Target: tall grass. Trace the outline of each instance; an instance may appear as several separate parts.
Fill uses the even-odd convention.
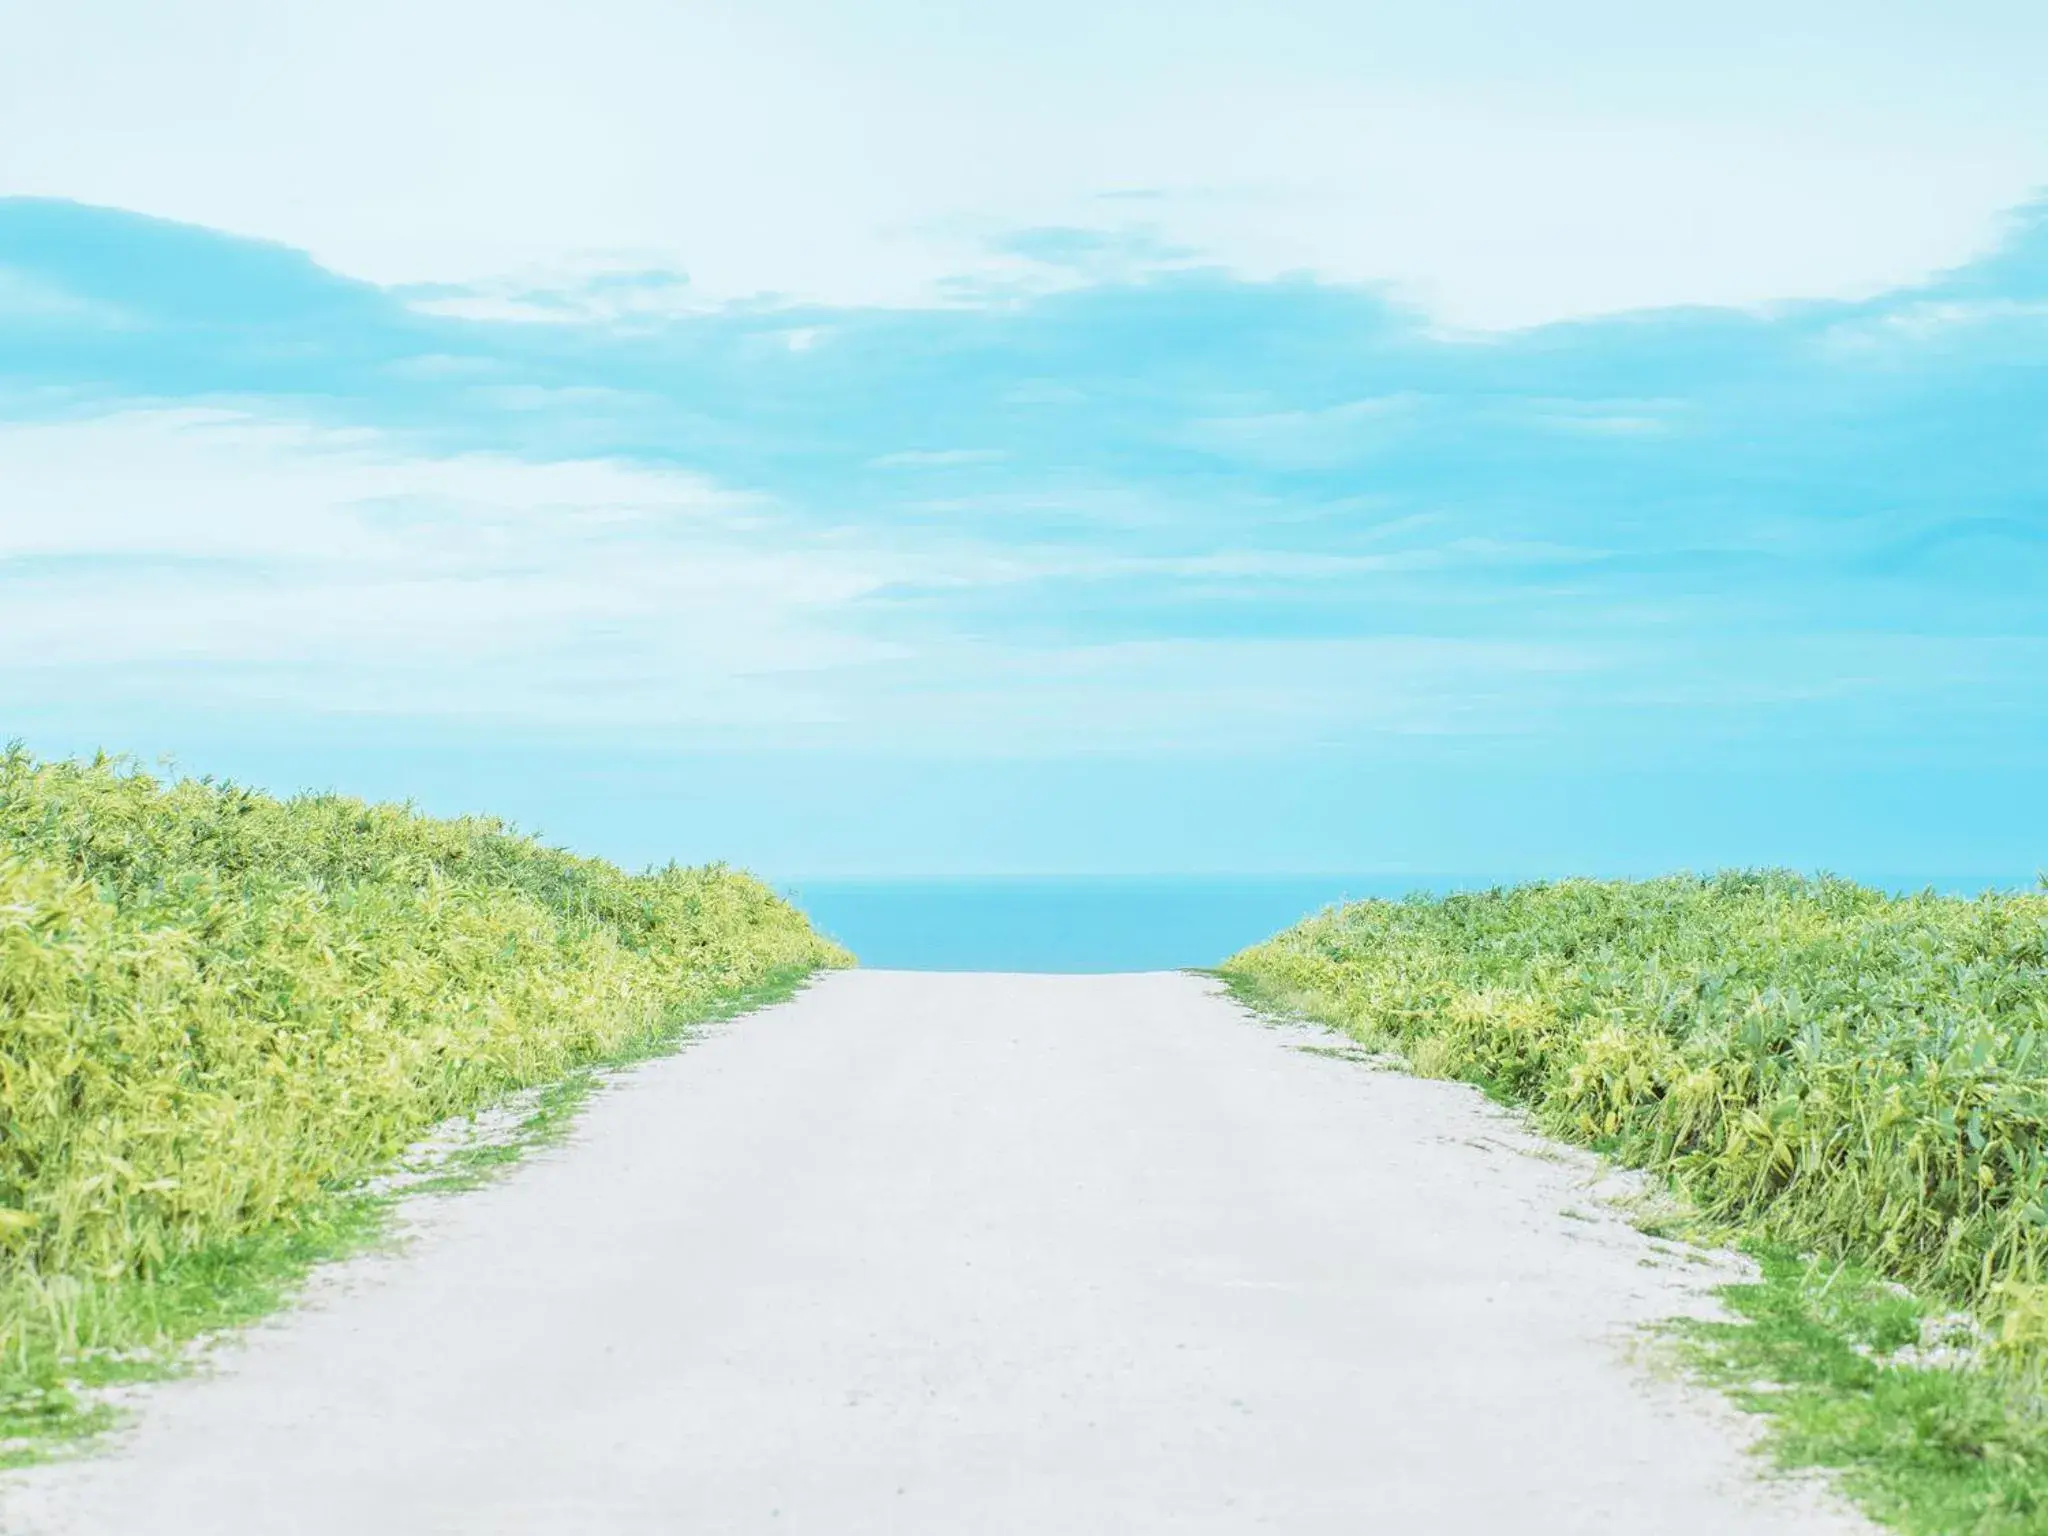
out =
[[[159,781],[111,761],[38,763],[16,748],[0,757],[0,1397],[79,1350],[145,1345],[153,1308],[121,1305],[123,1296],[288,1241],[295,1227],[333,1220],[334,1201],[438,1123],[611,1055],[752,991],[849,959],[760,883],[720,867],[630,874],[546,847],[486,819],[445,820],[329,795],[280,800],[224,784]]]
[[[1247,992],[1400,1049],[1424,1072],[1473,1079],[1530,1108],[1546,1128],[1677,1179],[1707,1217],[1768,1241],[1867,1265],[1890,1278],[1972,1306],[1996,1323],[2000,1347],[2017,1360],[2048,1355],[2048,893],[1896,898],[1840,881],[1767,873],[1623,883],[1568,882],[1429,900],[1361,903],[1325,913],[1230,959],[1224,970]]]

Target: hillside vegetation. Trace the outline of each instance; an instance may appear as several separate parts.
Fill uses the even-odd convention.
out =
[[[717,866],[634,874],[546,847],[486,819],[445,820],[329,795],[280,800],[224,784],[158,781],[113,762],[39,763],[17,749],[0,758],[0,1400],[0,1410],[59,1412],[54,1383],[67,1369],[180,1331],[159,1294],[170,1279],[231,1288],[236,1255],[273,1252],[296,1229],[334,1220],[335,1202],[436,1125],[592,1063],[631,1054],[689,1021],[848,958],[759,882]]]
[[[1898,900],[1848,883],[1766,874],[1616,883],[1568,882],[1428,901],[1366,902],[1328,912],[1233,958],[1225,968],[1264,995],[1399,1048],[1429,1073],[1473,1078],[1532,1108],[1548,1130],[1608,1148],[1630,1164],[1674,1173],[1704,1211],[1802,1246],[1876,1261],[1891,1274],[1995,1309],[2011,1342],[2048,1342],[2048,1028],[2048,893],[1960,900],[1929,895]]]
[[[1776,1334],[1729,1342],[1746,1380],[1780,1376],[1771,1411],[1799,1415],[1792,1458],[1858,1467],[1880,1513],[1918,1531],[2048,1529],[2048,1429],[2039,1410],[2048,1334],[2048,891],[1955,899],[1930,894],[1898,898],[1836,880],[1740,873],[1625,883],[1574,881],[1425,900],[1369,901],[1328,911],[1226,961],[1224,973],[1248,1000],[1331,1023],[1433,1075],[1469,1079],[1530,1110],[1542,1128],[1672,1179],[1708,1228],[1764,1252],[1771,1281],[1811,1291],[1736,1299],[1739,1311],[1775,1319]],[[1908,1323],[1960,1305],[1990,1326],[1975,1373],[1882,1370],[1884,1351],[1911,1342]],[[1917,1312],[1897,1299],[1911,1290],[1932,1303]]]

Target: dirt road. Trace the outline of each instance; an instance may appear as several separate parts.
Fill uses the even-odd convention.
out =
[[[355,1536],[375,1532],[1059,1536],[1143,1533],[1817,1533],[1868,1529],[1813,1489],[1764,1482],[1741,1448],[1749,1426],[1712,1396],[1672,1385],[1629,1354],[1633,1327],[1699,1305],[1716,1271],[1643,1237],[1590,1194],[1584,1160],[1546,1154],[1474,1093],[1307,1050],[1331,1039],[1259,1025],[1191,976],[1047,977],[851,972],[632,1073],[596,1099],[571,1137],[481,1190],[415,1202],[407,1245],[327,1272],[306,1304],[223,1349],[205,1374],[155,1390],[109,1454],[9,1478],[0,1529],[43,1536]]]

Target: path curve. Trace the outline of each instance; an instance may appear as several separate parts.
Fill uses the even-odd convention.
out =
[[[1589,1198],[1583,1158],[1547,1155],[1474,1093],[1303,1050],[1305,1032],[1262,1026],[1190,975],[1020,976],[847,972],[635,1072],[593,1101],[572,1138],[479,1191],[417,1201],[406,1248],[335,1267],[303,1306],[222,1350],[211,1372],[157,1389],[111,1454],[15,1475],[0,1493],[0,1528],[27,1536],[696,1533],[928,1536],[1177,1533],[1819,1533],[1870,1530],[1814,1486],[1760,1478],[1740,1414],[1631,1360],[1635,1325],[1699,1306],[1716,1273],[1652,1243]]]

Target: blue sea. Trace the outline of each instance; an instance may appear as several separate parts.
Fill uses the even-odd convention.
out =
[[[1116,972],[1209,967],[1330,904],[1352,899],[1485,888],[1511,882],[1496,878],[1382,875],[1254,878],[1029,878],[899,881],[797,880],[780,885],[820,929],[848,947],[870,968],[948,971]],[[1898,890],[1934,888],[1956,894],[1974,894],[1990,886],[2031,886],[2031,878],[1871,878],[1870,883]]]

